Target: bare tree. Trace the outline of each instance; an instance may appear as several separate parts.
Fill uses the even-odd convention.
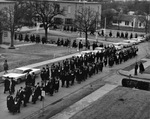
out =
[[[92,29],[90,28],[94,28],[96,29],[95,25],[98,17],[98,12],[97,12],[93,10],[88,7],[87,9],[86,7],[84,8],[84,7],[80,9],[80,11],[79,9],[75,15],[75,18],[74,23],[78,30],[85,33],[85,39],[86,47],[88,47],[88,32]]]
[[[55,24],[54,21],[54,17],[58,15],[64,15],[65,8],[64,10],[64,8],[60,8],[60,5],[55,3],[52,3],[48,1],[34,1],[33,3],[33,1],[29,4],[31,4],[31,9],[34,9],[31,11],[34,11],[34,15],[32,16],[38,16],[40,21],[38,22],[41,22],[43,25],[45,32],[45,36],[47,42],[48,27],[49,28]]]
[[[23,17],[27,8],[21,3],[23,2],[17,2],[13,5],[11,5],[2,9],[0,12],[1,13],[0,17],[1,16],[0,18],[2,26],[2,29],[8,31],[10,31],[11,37],[11,42],[10,49],[14,49],[15,48],[14,45],[14,41],[13,43],[14,38],[14,34],[17,29],[22,27],[23,23],[22,25]]]

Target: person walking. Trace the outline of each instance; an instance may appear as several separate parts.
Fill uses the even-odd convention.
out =
[[[9,73],[7,72],[9,67],[8,66],[7,60],[5,60],[3,66],[5,72],[4,73],[4,74]]]
[[[34,72],[33,72],[31,77],[32,81],[30,82],[32,82],[32,86],[35,86],[35,80],[36,76]]]
[[[134,75],[137,75],[138,65],[137,61],[135,64],[135,70]]]
[[[14,100],[12,95],[10,93],[7,97],[7,107],[10,112],[13,111],[12,109],[13,103],[14,105]]]
[[[9,91],[10,94],[10,82],[8,77],[6,77],[6,79],[4,81],[4,93],[5,95],[6,91]]]
[[[141,74],[145,71],[144,66],[142,62],[140,62],[139,69],[139,73],[141,73]]]
[[[29,72],[27,72],[26,77],[25,85],[32,85],[31,82],[32,84],[31,80],[32,82],[32,78]]]
[[[11,94],[14,94],[15,90],[16,81],[14,80],[12,79],[14,78],[11,78],[10,85],[10,90]]]

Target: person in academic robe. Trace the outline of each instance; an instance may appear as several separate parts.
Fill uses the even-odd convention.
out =
[[[139,73],[141,73],[141,74],[145,71],[144,66],[142,62],[140,62],[139,69]]]
[[[134,75],[137,75],[138,65],[137,61],[135,64],[135,69],[134,67],[135,70]]]

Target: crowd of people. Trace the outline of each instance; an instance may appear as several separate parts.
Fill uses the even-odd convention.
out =
[[[65,87],[67,88],[75,84],[76,81],[79,84],[84,81],[85,81],[93,75],[103,71],[103,67],[106,66],[112,67],[128,60],[136,56],[137,54],[138,48],[135,46],[131,46],[131,47],[118,50],[113,46],[100,44],[93,42],[92,47],[93,51],[75,56],[57,63],[53,63],[50,67],[47,65],[41,69],[41,75],[40,73],[41,80],[42,81],[35,84],[35,79],[36,77],[34,73],[30,74],[29,72],[27,73],[25,83],[25,87],[20,87],[20,89],[16,91],[16,93],[15,98],[11,95],[15,93],[15,87],[16,83],[13,79],[9,80],[7,77],[4,83],[4,92],[5,94],[8,90],[10,95],[7,96],[7,106],[9,111],[14,113],[16,112],[20,112],[20,107],[22,103],[25,108],[30,101],[30,97],[32,103],[35,104],[38,99],[42,101],[44,97],[42,95],[42,91],[45,91],[45,93],[51,96],[52,96],[59,91],[60,85],[61,83],[61,87]],[[58,46],[65,46],[67,47],[71,45],[72,47],[82,49],[84,46],[81,39],[77,44],[77,41],[75,40],[71,43],[69,39],[63,39],[58,38],[57,42],[56,42]],[[38,42],[46,43],[45,38],[40,39],[40,36],[30,35],[32,36],[26,35],[24,40],[26,41],[35,42],[40,43]],[[94,51],[96,47],[102,47],[104,50],[94,52]],[[20,41],[24,39],[23,38],[22,34],[20,34],[17,36]]]
[[[28,42],[33,42],[40,43],[40,41],[43,45],[44,44],[48,42],[44,36],[41,37],[40,35],[36,35],[32,34],[31,35],[27,34],[24,35],[21,33],[17,34],[15,34],[15,40],[23,41]]]
[[[10,81],[7,79],[5,80],[4,87],[4,93],[8,90],[10,94],[7,98],[7,106],[9,111],[18,112],[20,112],[20,107],[22,103],[24,107],[25,106],[30,102],[30,97],[32,103],[35,104],[38,99],[42,101],[44,97],[42,95],[42,91],[45,91],[45,93],[51,96],[52,96],[59,91],[60,85],[61,87],[65,87],[67,88],[75,84],[76,81],[79,84],[91,77],[91,76],[103,71],[103,67],[105,66],[113,67],[113,65],[117,65],[128,60],[129,59],[135,57],[137,54],[138,48],[135,46],[120,50],[116,50],[114,46],[103,46],[104,50],[94,52],[94,50],[88,53],[80,54],[78,56],[74,56],[68,59],[66,59],[57,63],[53,63],[50,67],[47,65],[41,69],[41,75],[40,73],[41,81],[36,84],[35,83],[35,73],[31,74],[28,72],[26,76],[25,84],[25,88],[21,87],[20,88],[17,92],[14,99],[12,95],[15,91],[15,84],[14,86],[6,85],[7,84],[12,84],[13,79],[12,78],[11,83],[7,83]],[[11,87],[13,88],[8,88]]]
[[[117,31],[116,34],[113,34],[112,31],[108,31],[110,32],[106,35],[109,37],[123,38],[126,39],[131,38],[129,39],[136,38],[139,36],[139,34],[136,33],[134,34],[131,32],[132,33],[124,32]],[[98,32],[98,35],[104,37],[105,35],[104,30],[101,30],[101,32]],[[144,35],[140,35],[141,36],[145,37],[144,36]]]

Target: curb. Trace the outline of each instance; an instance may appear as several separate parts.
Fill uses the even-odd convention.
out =
[[[144,80],[150,81],[150,79],[146,78],[142,77],[144,78],[133,76],[135,75],[131,75],[131,78],[139,79]],[[123,76],[128,77],[129,77],[129,76],[125,74],[120,72],[122,70],[118,70],[117,73]]]

